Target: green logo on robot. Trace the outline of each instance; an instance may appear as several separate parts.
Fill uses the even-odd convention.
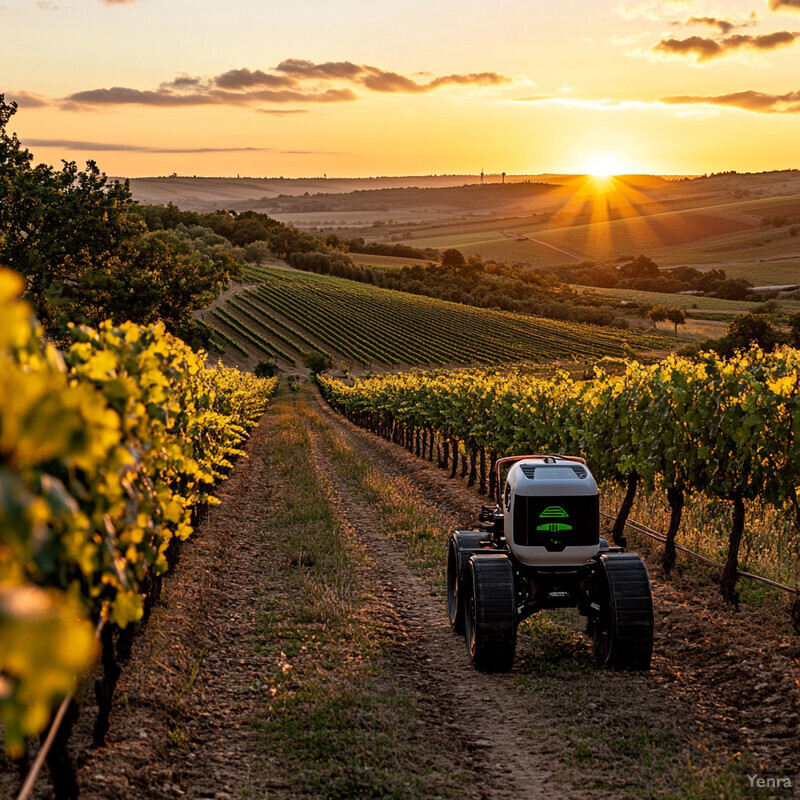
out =
[[[540,520],[551,520],[537,526],[537,530],[542,531],[547,531],[553,533],[560,533],[566,531],[571,531],[573,526],[564,522],[554,521],[561,519],[569,519],[569,514],[560,506],[549,506],[539,516]]]

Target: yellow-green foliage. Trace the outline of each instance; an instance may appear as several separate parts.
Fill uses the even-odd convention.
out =
[[[794,501],[800,474],[800,351],[787,347],[767,354],[755,346],[726,361],[709,352],[695,361],[672,356],[649,367],[631,360],[621,376],[611,376],[596,368],[594,380],[575,382],[563,373],[555,380],[473,371],[386,375],[363,379],[350,386],[322,377],[318,381],[328,399],[347,412],[379,414],[416,426],[430,426],[464,441],[492,448],[500,455],[527,452],[573,452],[585,454],[601,478],[616,480],[635,471],[648,485],[659,484],[729,499],[736,494],[780,506]]]
[[[469,445],[490,448],[500,455],[558,452],[585,456],[598,479],[624,485],[626,478],[635,473],[647,489],[672,489],[704,500],[703,507],[724,512],[736,498],[754,508],[772,508],[776,517],[796,520],[800,506],[800,351],[786,347],[767,354],[755,346],[727,361],[710,352],[694,361],[673,356],[651,366],[629,361],[622,376],[611,376],[597,369],[593,380],[577,382],[563,374],[554,380],[484,372],[442,372],[380,376],[359,380],[350,386],[321,376],[317,381],[330,402],[347,413],[432,428]],[[794,549],[787,538],[791,525],[780,525],[783,533],[772,552],[786,558]]]
[[[105,616],[122,628],[141,619],[143,582],[166,569],[165,552],[172,538],[186,539],[192,532],[192,509],[213,502],[208,490],[224,475],[275,388],[276,379],[261,379],[220,366],[206,367],[204,357],[165,332],[162,324],[143,327],[131,324],[73,329],[73,345],[63,354],[41,340],[42,331],[26,303],[16,300],[23,283],[16,274],[0,270],[0,484],[0,709],[10,750],[18,751],[25,738],[42,730],[56,701],[73,688],[78,675],[90,665],[95,649],[92,623]]]

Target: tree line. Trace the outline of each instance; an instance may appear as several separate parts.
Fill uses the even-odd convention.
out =
[[[192,318],[192,311],[209,303],[241,270],[241,262],[227,248],[195,248],[187,238],[170,231],[149,229],[132,198],[128,182],[111,182],[91,160],[80,170],[75,162],[63,161],[61,168],[35,163],[33,155],[8,128],[18,108],[0,95],[0,265],[9,266],[24,276],[26,295],[50,339],[66,342],[70,324],[97,323],[105,319],[148,324],[162,319],[169,330],[196,346],[206,346],[211,330]]]
[[[690,292],[733,300],[744,300],[753,284],[744,279],[729,279],[723,269],[713,269],[703,272],[692,267],[682,266],[671,268],[661,268],[651,259],[643,254],[634,258],[628,258],[618,264],[597,264],[593,262],[583,262],[573,265],[565,265],[547,270],[567,283],[604,288],[620,288],[665,293]]]

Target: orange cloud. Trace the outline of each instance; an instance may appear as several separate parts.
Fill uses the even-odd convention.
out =
[[[209,79],[183,75],[163,83],[156,90],[142,90],[125,87],[115,87],[82,91],[71,94],[62,101],[62,107],[69,110],[93,106],[140,105],[167,107],[210,105],[249,105],[257,103],[327,103],[350,102],[358,99],[352,87],[361,87],[373,92],[417,94],[433,91],[446,86],[493,86],[510,82],[509,78],[494,72],[454,74],[434,78],[428,82],[420,83],[404,75],[372,66],[343,62],[315,63],[298,59],[287,59],[271,70],[233,69]]]
[[[370,90],[380,92],[419,93],[429,92],[442,86],[451,85],[475,85],[479,86],[494,85],[509,82],[508,78],[493,72],[463,74],[455,74],[436,78],[426,83],[418,83],[407,77],[396,73],[375,68],[364,68],[366,73],[360,78],[360,82]]]
[[[288,150],[260,147],[227,147],[223,148],[206,147],[169,148],[163,147],[134,145],[121,143],[108,143],[59,139],[30,139],[26,138],[23,142],[25,146],[34,147],[52,147],[70,151],[87,152],[136,152],[158,154],[195,154],[218,153],[255,152],[270,152],[282,154],[301,155],[317,154],[323,152],[327,154],[336,154],[332,152],[322,151]]]
[[[771,10],[776,11],[790,10],[793,11],[800,11],[800,0],[770,0],[769,6]]]
[[[699,63],[722,57],[739,50],[750,50],[763,52],[793,45],[800,34],[799,32],[779,31],[774,33],[759,35],[751,35],[739,34],[728,36],[718,40],[695,36],[684,39],[666,39],[653,46],[652,50],[660,55],[690,57]]]
[[[694,26],[705,26],[718,28],[722,34],[727,34],[732,30],[736,28],[746,27],[755,24],[756,20],[755,16],[751,16],[751,18],[744,22],[736,22],[709,16],[692,16],[682,21],[674,21],[670,23],[673,26],[679,26],[683,27]]]
[[[19,107],[24,108],[32,108],[43,107],[49,105],[48,99],[38,94],[22,91],[10,92],[6,95],[7,102],[16,102]]]
[[[301,79],[334,79],[355,80],[365,68],[348,61],[344,62],[327,62],[316,64],[308,60],[296,59],[286,59],[275,68],[276,71]]]
[[[800,114],[800,91],[773,95],[750,90],[721,95],[711,96],[673,96],[662,98],[660,102],[668,104],[707,104],[739,108],[745,110],[758,113],[793,114]]]

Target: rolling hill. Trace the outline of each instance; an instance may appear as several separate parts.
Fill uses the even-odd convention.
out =
[[[346,362],[356,369],[482,364],[497,364],[525,360],[537,361],[626,355],[633,350],[668,350],[674,340],[637,329],[624,330],[544,319],[479,308],[393,291],[342,279],[284,269],[255,268],[248,271],[249,286],[228,296],[204,315],[215,328],[218,343],[234,361],[242,356],[256,361],[273,356],[282,368],[302,371],[301,354],[316,349],[331,353],[336,362]]]

